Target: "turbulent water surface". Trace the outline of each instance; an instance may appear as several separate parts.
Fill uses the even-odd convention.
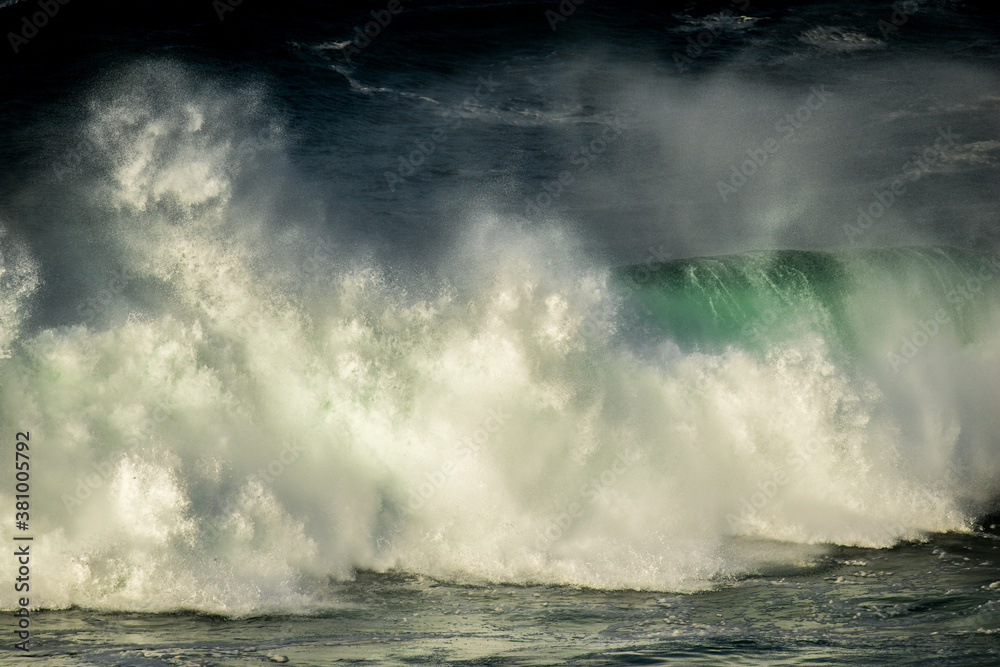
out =
[[[0,558],[3,610],[29,609],[29,652],[16,647],[19,618],[6,613],[0,662],[70,665],[398,664],[997,664],[1000,649],[1000,16],[988,2],[597,2],[204,2],[132,4],[0,2],[6,49],[0,80],[0,423],[5,460],[14,464],[19,432],[31,458],[24,524],[13,465],[0,472],[0,539],[9,553],[30,543],[29,585],[17,591],[18,558]]]

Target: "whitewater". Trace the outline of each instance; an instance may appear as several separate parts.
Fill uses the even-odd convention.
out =
[[[996,665],[1000,650],[1000,64],[997,7],[981,0],[616,3],[523,0],[391,2],[289,0],[279,3],[177,1],[136,6],[116,0],[46,4],[0,1],[0,294],[0,461],[0,588],[0,665],[341,665],[749,665]]]
[[[829,251],[763,252],[612,267],[593,262],[566,231],[554,225],[528,226],[479,209],[436,267],[408,274],[342,248],[307,218],[288,223],[275,206],[277,187],[263,187],[253,164],[282,156],[280,127],[248,151],[230,131],[227,114],[253,107],[252,90],[179,101],[156,113],[132,99],[92,111],[86,137],[108,169],[87,177],[78,204],[106,255],[89,263],[90,293],[59,326],[28,327],[36,303],[45,296],[36,254],[5,231],[0,318],[2,423],[31,432],[37,567],[45,572],[31,598],[40,607],[147,611],[196,610],[226,614],[312,610],[325,604],[319,583],[363,571],[412,573],[468,583],[566,584],[600,589],[701,590],[757,572],[766,564],[803,561],[829,545],[885,547],[932,532],[970,531],[998,495],[999,266],[997,257],[939,247]],[[0,504],[13,504],[13,488],[4,486]]]

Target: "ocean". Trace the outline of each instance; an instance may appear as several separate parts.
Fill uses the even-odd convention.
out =
[[[1000,665],[1000,11],[994,3],[955,0],[710,2],[189,0],[143,4],[94,0],[0,1],[0,376],[2,645],[0,664],[75,665],[873,665]]]

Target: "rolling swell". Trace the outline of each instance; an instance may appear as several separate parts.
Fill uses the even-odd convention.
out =
[[[900,420],[901,432],[920,441],[928,436],[904,425],[915,419],[940,419],[941,410],[915,397],[935,395],[955,405],[963,395],[980,407],[951,423],[950,434],[937,444],[950,441],[948,466],[942,477],[976,480],[976,489],[960,503],[982,529],[995,529],[999,498],[995,468],[973,451],[996,451],[1000,443],[987,429],[974,436],[978,419],[997,398],[997,384],[971,371],[970,385],[963,387],[963,368],[995,363],[1000,317],[1000,257],[948,247],[908,247],[838,251],[775,251],[634,265],[619,269],[616,276],[627,286],[633,326],[648,335],[662,335],[687,353],[719,354],[736,349],[764,359],[775,359],[777,350],[795,348],[810,339],[818,340],[838,370],[875,390]]]
[[[753,252],[729,256],[687,259],[619,268],[618,277],[636,287],[632,292],[637,310],[646,312],[652,323],[682,347],[716,350],[731,345],[762,348],[807,332],[819,333],[844,354],[858,356],[872,339],[887,331],[888,322],[878,322],[898,308],[916,319],[943,308],[961,343],[968,344],[986,333],[982,325],[995,315],[1000,259],[993,255],[945,247],[913,247],[840,251],[792,251]]]

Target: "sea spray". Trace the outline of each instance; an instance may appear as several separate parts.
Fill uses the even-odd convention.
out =
[[[740,546],[748,536],[799,544],[886,545],[924,531],[962,530],[997,486],[997,305],[995,282],[914,360],[904,378],[885,363],[887,352],[969,276],[961,267],[978,266],[973,255],[936,247],[865,253],[791,252],[658,262],[616,271],[593,264],[570,233],[551,226],[523,228],[491,210],[473,210],[428,279],[349,252],[302,207],[286,214],[280,189],[290,178],[279,140],[249,157],[235,150],[260,104],[252,91],[223,91],[153,68],[95,107],[87,129],[105,167],[73,175],[89,196],[74,201],[95,225],[93,237],[110,259],[105,274],[127,276],[128,314],[112,316],[119,299],[94,298],[73,322],[30,321],[26,313],[47,307],[34,267],[46,267],[47,257],[5,247],[0,340],[0,415],[5,423],[28,423],[39,442],[38,504],[39,606],[148,611],[190,609],[229,614],[311,609],[324,603],[321,582],[354,577],[359,570],[398,570],[460,581],[569,583],[589,587],[697,590],[760,568],[758,551]],[[955,459],[969,472],[945,477]],[[76,499],[81,479],[90,495]]]

